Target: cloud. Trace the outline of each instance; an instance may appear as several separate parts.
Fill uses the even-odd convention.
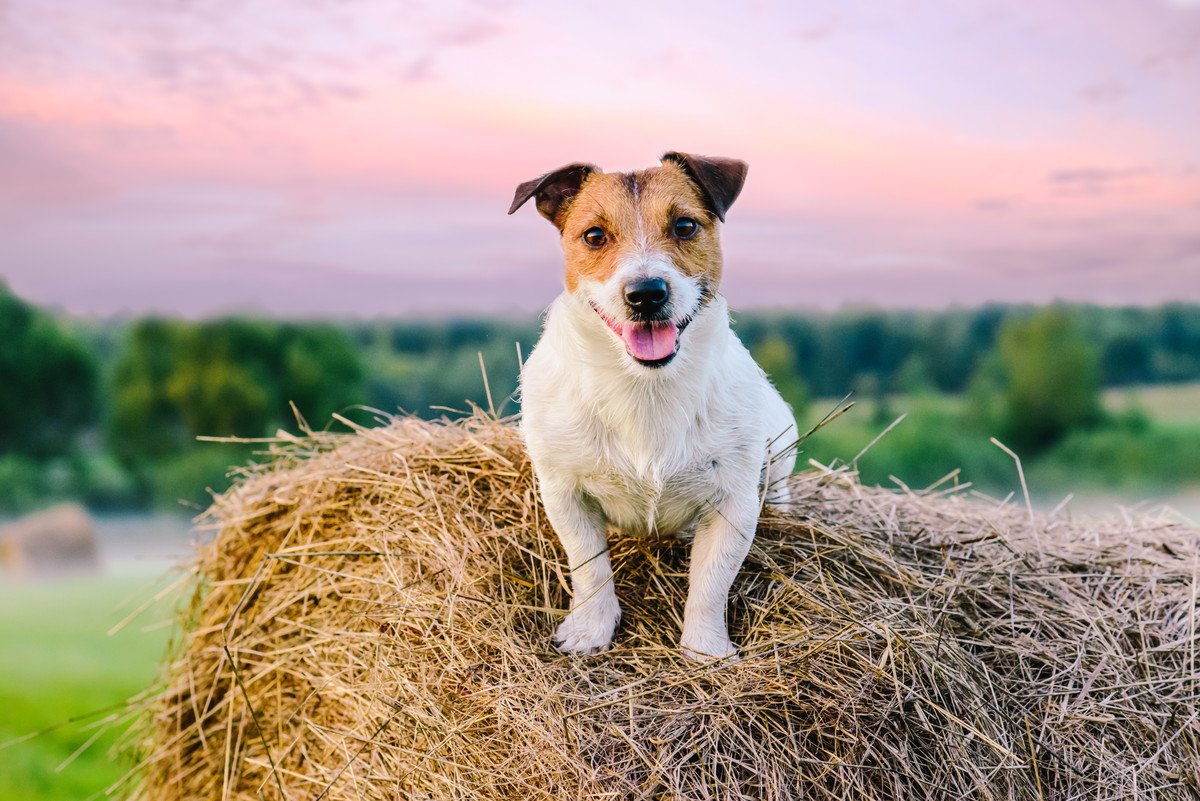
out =
[[[843,35],[849,32],[855,27],[840,13],[827,14],[820,20],[805,24],[792,30],[792,36],[799,41],[812,44],[824,42]]]
[[[505,30],[497,24],[484,20],[474,20],[437,32],[433,37],[434,45],[449,47],[460,47],[477,45],[497,37]]]
[[[1148,69],[1154,69],[1173,66],[1194,60],[1200,56],[1200,28],[1183,29],[1181,35],[1173,33],[1176,40],[1146,57],[1142,62],[1142,66]]]
[[[1124,82],[1115,78],[1108,78],[1084,86],[1080,91],[1081,96],[1088,102],[1102,105],[1115,103],[1120,101],[1128,95],[1128,88]]]
[[[1139,179],[1151,173],[1150,167],[1141,166],[1121,169],[1091,168],[1078,168],[1057,170],[1049,175],[1048,180],[1058,194],[1098,196],[1115,191],[1129,191]]]
[[[428,81],[438,74],[435,68],[438,57],[447,51],[458,48],[472,48],[500,36],[505,31],[502,26],[486,20],[472,20],[462,24],[438,30],[429,37],[429,45],[426,51],[407,62],[399,71],[401,79],[407,83]]]
[[[419,82],[427,80],[434,76],[434,57],[430,54],[425,54],[414,59],[402,68],[400,72],[401,79],[406,82]]]
[[[1200,236],[1187,236],[1178,239],[1172,243],[1172,255],[1179,260],[1189,260],[1194,262],[1200,258]]]
[[[1012,203],[1009,199],[1000,197],[986,197],[976,199],[972,205],[974,209],[981,212],[994,213],[1001,213],[1009,211],[1012,207]]]
[[[795,38],[801,41],[812,43],[817,43],[828,39],[839,33],[839,27],[837,23],[831,21],[815,25],[807,26],[796,30],[794,33]]]
[[[211,43],[154,43],[143,45],[138,52],[142,70],[161,90],[171,94],[184,95],[208,107],[225,107],[238,113],[274,114],[298,109],[319,108],[360,99],[365,95],[365,88],[348,68],[319,63],[303,50],[276,43],[215,44]]]
[[[195,101],[207,115],[222,114],[227,122],[240,123],[246,116],[271,116],[356,102],[392,75],[407,83],[432,77],[434,63],[449,51],[475,48],[505,33],[496,16],[503,11],[458,4],[397,4],[388,0],[320,0],[299,4],[278,0],[252,2],[229,0],[216,7],[169,0],[119,0],[110,3],[82,4],[65,12],[32,0],[14,0],[9,13],[12,23],[0,12],[0,64],[11,76],[36,75],[60,85],[120,85],[125,96],[137,96],[142,106],[151,106],[154,93]],[[0,10],[11,7],[0,0]]]
[[[0,211],[15,212],[22,215],[46,210],[70,207],[104,198],[110,194],[110,189],[79,166],[69,153],[57,148],[19,121],[0,117]]]

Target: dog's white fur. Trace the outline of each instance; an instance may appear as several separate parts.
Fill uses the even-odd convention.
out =
[[[794,469],[796,429],[792,412],[730,327],[726,301],[717,294],[706,304],[698,281],[675,268],[669,253],[641,249],[604,282],[586,281],[560,296],[550,308],[540,340],[521,370],[522,428],[548,518],[568,554],[573,586],[572,608],[554,638],[565,651],[592,654],[609,646],[621,615],[606,547],[609,528],[630,532],[694,532],[681,646],[691,658],[723,658],[737,655],[726,630],[727,593],[750,547],[763,501],[787,502],[785,478]],[[652,369],[636,362],[596,311],[616,317],[623,313],[622,288],[629,279],[645,276],[665,278],[670,288],[673,319],[693,318],[680,335],[678,352],[667,366]]]

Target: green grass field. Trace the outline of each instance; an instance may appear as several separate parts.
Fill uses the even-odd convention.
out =
[[[1111,493],[1124,498],[1200,491],[1200,383],[1114,389],[1103,394],[1104,408],[1113,418],[1094,430],[1078,430],[1044,453],[1024,457],[1023,463],[1033,494],[1061,497],[1069,492]],[[821,430],[802,446],[801,465],[812,459],[823,464],[848,462],[903,413],[908,416],[858,460],[863,483],[895,486],[894,478],[915,489],[926,486],[959,468],[960,478],[987,492],[1001,496],[1020,489],[1013,460],[989,441],[995,433],[964,420],[965,399],[953,395],[890,396],[882,405],[874,399],[861,399],[850,411]],[[801,425],[811,426],[837,405],[837,399],[817,399],[811,403]],[[1139,416],[1143,423],[1129,422]]]
[[[1200,383],[1184,383],[1178,384],[1110,389],[1103,393],[1104,406],[1110,411],[1119,412],[1134,408],[1139,409],[1149,417],[1164,424],[1200,424]]]
[[[59,771],[59,767],[101,730],[87,725],[98,718],[54,728],[32,739],[1,747],[17,738],[122,702],[147,687],[154,675],[169,635],[168,627],[151,625],[162,621],[169,604],[160,604],[111,637],[105,632],[131,613],[153,590],[144,578],[90,577],[0,584],[0,799],[19,801],[78,801],[99,795],[130,767],[108,753],[117,733],[110,729]]]
[[[1200,425],[1200,382],[1112,388],[1102,391],[1102,404],[1109,413],[1118,414],[1134,409],[1138,409],[1157,422],[1165,424]],[[930,395],[926,400],[938,410],[950,413],[962,411],[963,399],[957,395]],[[835,405],[840,398],[823,398],[812,400],[805,422],[813,423]],[[898,414],[911,409],[912,398],[901,395],[891,395],[887,401]],[[873,401],[851,398],[869,409],[862,417],[869,417],[874,408]]]

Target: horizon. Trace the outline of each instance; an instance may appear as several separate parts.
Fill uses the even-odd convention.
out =
[[[64,0],[6,0],[0,6],[0,272],[19,296],[81,316],[221,316],[246,310],[275,317],[352,318],[532,315],[561,292],[561,259],[555,230],[530,209],[504,215],[515,184],[571,161],[593,161],[608,171],[648,166],[669,149],[743,158],[751,165],[746,187],[724,227],[725,293],[736,310],[929,309],[1053,301],[1118,306],[1200,301],[1200,3],[1189,0],[1070,0],[1044,9],[1000,2],[971,6],[890,2],[860,9],[819,2],[801,10],[760,1],[746,10],[701,1],[682,16],[625,2],[582,17],[555,4],[502,2],[393,5],[375,0],[290,5],[277,0],[230,3],[218,11],[148,0],[80,6]]]
[[[460,322],[483,322],[503,324],[523,324],[543,317],[549,310],[549,302],[540,309],[424,310],[415,312],[345,313],[294,313],[247,305],[192,312],[150,308],[141,310],[101,311],[74,311],[60,304],[40,302],[14,292],[16,297],[56,317],[84,325],[125,325],[148,319],[177,320],[189,322],[203,322],[227,320],[261,320],[284,323],[324,323],[348,326],[381,324],[439,325]],[[1153,311],[1171,308],[1200,309],[1200,300],[1170,300],[1145,303],[1108,303],[1054,298],[1046,301],[985,301],[977,303],[952,302],[940,305],[889,305],[851,301],[834,306],[800,306],[752,305],[729,309],[734,328],[740,315],[827,318],[861,315],[936,315],[957,313],[974,314],[989,309],[1008,310],[1062,308],[1070,310]],[[0,276],[0,288],[13,292]]]

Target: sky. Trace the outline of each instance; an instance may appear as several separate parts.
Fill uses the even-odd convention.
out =
[[[751,164],[747,184],[724,225],[725,293],[734,307],[838,308],[849,305],[924,307],[1063,300],[1118,304],[1200,301],[1200,0],[1122,0],[722,3],[408,2],[404,0],[0,0],[0,275],[18,295],[77,314],[209,314],[241,310],[296,317],[524,313],[544,308],[562,288],[558,233],[529,206],[506,217],[514,185],[568,162],[587,161],[613,171],[651,166],[668,149],[741,158]]]

